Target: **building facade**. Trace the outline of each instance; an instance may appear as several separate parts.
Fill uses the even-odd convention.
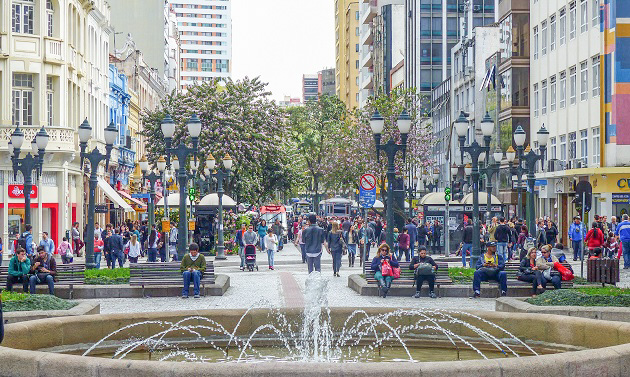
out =
[[[317,101],[319,97],[320,87],[319,74],[304,74],[302,80],[302,97],[304,104],[308,101]]]
[[[172,0],[169,5],[175,13],[181,41],[180,74],[180,88],[183,90],[196,83],[231,77],[232,45],[231,0]]]
[[[336,62],[336,92],[339,99],[346,104],[347,107],[351,109],[359,106],[359,53],[360,49],[359,42],[360,31],[359,22],[359,2],[348,0],[335,0],[335,32],[336,44],[335,48]]]
[[[319,87],[319,95],[336,96],[335,75],[335,71],[334,67],[329,69],[324,69],[318,73]]]
[[[377,7],[379,12],[374,19],[371,27],[373,36],[372,55],[373,66],[367,68],[373,71],[373,85],[375,93],[385,93],[389,94],[393,86],[391,80],[392,70],[404,60],[404,50],[405,32],[404,25],[405,17],[403,0]]]

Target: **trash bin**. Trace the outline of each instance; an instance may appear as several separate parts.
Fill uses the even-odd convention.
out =
[[[615,284],[620,281],[619,259],[589,259],[587,262],[587,282],[596,282],[604,284]]]

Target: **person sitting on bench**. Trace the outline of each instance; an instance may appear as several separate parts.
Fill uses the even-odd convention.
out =
[[[182,258],[180,269],[182,273],[183,283],[182,298],[188,298],[191,279],[193,281],[194,293],[195,298],[200,298],[200,284],[203,274],[206,269],[206,261],[204,256],[199,253],[199,246],[195,243],[191,243],[189,247],[189,253]]]
[[[408,268],[415,271],[416,292],[413,298],[420,298],[422,283],[426,280],[429,286],[429,297],[434,298],[438,298],[434,292],[435,276],[438,266],[432,258],[427,256],[426,246],[420,245],[418,249],[418,256],[414,256]]]
[[[504,270],[505,266],[505,262],[502,256],[496,254],[496,242],[489,242],[486,246],[486,252],[477,261],[473,281],[473,289],[474,293],[473,298],[477,298],[480,297],[480,287],[482,281],[496,281],[500,284],[501,296],[507,296],[507,274]]]

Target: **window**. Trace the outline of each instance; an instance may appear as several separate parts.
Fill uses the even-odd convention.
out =
[[[547,49],[547,21],[543,21],[541,25],[541,54],[542,56],[546,55]]]
[[[533,57],[535,61],[538,57],[538,41],[539,43],[538,36],[538,28],[537,26],[533,28],[534,32],[534,52]]]
[[[569,25],[569,39],[572,40],[574,39],[576,35],[577,18],[576,9],[576,5],[574,1],[570,6]]]
[[[33,75],[27,74],[14,73],[13,76],[12,90],[13,108],[13,125],[25,126],[33,124],[33,94],[34,90]]]
[[[359,69],[359,60],[356,60],[355,63],[355,68],[358,69]]]
[[[47,103],[47,115],[48,125],[49,127],[53,125],[53,117],[54,93],[53,78],[49,76],[47,79],[46,97]]]
[[[360,13],[361,12],[357,11],[355,13],[355,19],[358,20],[360,19]]]
[[[581,11],[581,33],[588,31],[588,4],[586,0],[581,0],[580,13]]]
[[[559,42],[560,46],[564,45],[566,41],[566,16],[565,9],[560,10],[559,25]]]
[[[564,71],[560,73],[559,98],[559,104],[560,108],[565,108],[566,104],[566,71],[565,73]]]
[[[592,160],[593,164],[595,164],[599,165],[600,163],[600,129],[601,128],[597,127],[592,129]]]
[[[356,51],[357,52],[359,52],[359,44],[357,44],[355,45]]]
[[[204,71],[209,72],[207,71],[212,71],[212,59],[202,59],[201,62],[201,70]]]
[[[576,67],[574,66],[570,68],[570,77],[569,81],[570,89],[569,87],[570,103],[572,105],[576,103],[576,100],[577,86]]]
[[[47,26],[47,36],[52,38],[53,34],[53,30],[54,10],[52,0],[47,0],[46,3]]]
[[[542,83],[542,99],[541,114],[544,115],[547,113],[547,80],[543,80]]]
[[[581,62],[581,75],[580,73],[581,79],[580,87],[581,89],[581,101],[584,101],[588,99],[588,65],[587,61],[583,61],[585,62]]]
[[[569,134],[569,160],[575,160],[577,157],[577,147],[576,134],[577,133],[573,132]]]
[[[198,68],[198,63],[197,59],[188,59],[186,63],[186,69],[189,70],[197,70]]]
[[[556,90],[556,76],[552,76],[550,79],[550,112],[554,112],[556,109]]]
[[[565,161],[567,160],[566,138],[566,135],[562,135],[561,137],[560,135],[560,160]]]
[[[12,7],[12,30],[14,33],[33,34],[34,32],[33,25],[34,13],[34,9],[33,0],[25,0],[21,1],[17,1],[13,2]]]
[[[539,97],[538,84],[534,84],[533,88],[534,92],[534,117],[537,117],[538,115],[539,107],[538,109],[539,103]]]
[[[583,130],[579,132],[581,137],[580,142],[580,156],[584,164],[587,164],[588,158],[588,132],[587,130]]]
[[[592,4],[592,26],[595,27],[599,26],[600,22],[599,17],[600,17],[599,0],[591,0]]]
[[[556,44],[556,19],[555,15],[550,17],[550,34],[549,36],[550,38],[550,52],[555,50]]]
[[[358,36],[360,35],[359,27],[356,27],[355,30],[355,35]]]
[[[550,158],[552,159],[556,159],[557,157],[557,152],[556,147],[557,149],[556,143],[556,139],[557,138],[554,137],[550,138]]]
[[[592,84],[593,84],[592,91],[592,95],[595,96],[599,96],[600,92],[600,56],[596,56],[592,58],[592,75],[593,79]]]

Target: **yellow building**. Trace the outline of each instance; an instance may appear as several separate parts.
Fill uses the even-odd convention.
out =
[[[336,47],[336,90],[337,96],[351,109],[359,106],[359,42],[360,29],[359,20],[359,2],[355,0],[335,0],[335,25]]]

